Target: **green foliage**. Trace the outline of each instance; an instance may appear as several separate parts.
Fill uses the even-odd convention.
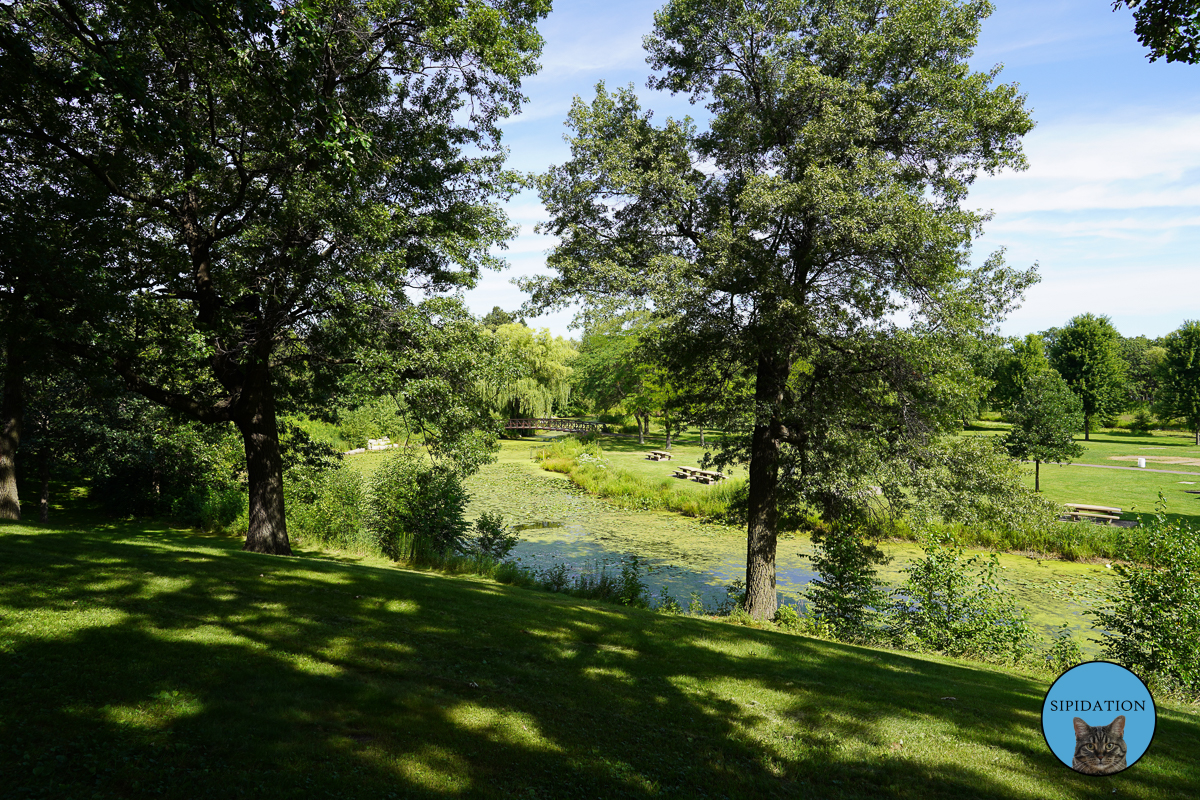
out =
[[[366,446],[369,439],[389,438],[395,440],[402,438],[405,431],[403,420],[397,412],[396,406],[390,397],[373,399],[354,408],[338,412],[338,432],[351,448],[362,448]]]
[[[940,652],[953,656],[967,656],[1004,663],[1016,663],[1030,654],[1034,637],[1028,616],[1011,595],[1005,594],[997,580],[998,563],[994,553],[984,561],[979,554],[964,560],[963,548],[952,541],[931,540],[924,546],[925,556],[904,570],[908,576],[889,611],[893,639],[898,646]]]
[[[1128,427],[1132,432],[1144,435],[1149,434],[1156,424],[1154,419],[1148,410],[1142,408],[1137,411],[1134,417],[1130,422]]]
[[[825,530],[815,530],[812,535],[814,551],[811,557],[817,577],[808,583],[805,592],[811,616],[818,617],[834,638],[846,641],[867,643],[877,639],[880,612],[885,606],[886,596],[876,569],[889,561],[874,542],[864,538],[860,530],[847,524],[836,524]]]
[[[1121,355],[1121,338],[1107,316],[1097,316],[1087,313],[1073,318],[1065,327],[1047,332],[1047,350],[1051,364],[1082,402],[1085,438],[1090,437],[1094,418],[1119,412],[1126,403],[1125,388],[1126,363]]]
[[[1105,657],[1129,668],[1153,686],[1168,693],[1181,695],[1192,701],[1200,697],[1200,531],[1191,525],[1168,522],[1165,516],[1165,500],[1161,494],[1155,520],[1141,529],[1140,535],[1127,541],[1123,556],[1129,561],[1113,565],[1120,579],[1104,607],[1093,614],[1103,631],[1100,641]]]
[[[69,348],[86,353],[148,399],[204,423],[234,423],[246,436],[253,551],[287,553],[275,425],[278,412],[321,411],[363,349],[375,349],[389,313],[412,305],[408,292],[442,293],[473,285],[482,269],[501,266],[490,250],[514,233],[493,197],[515,191],[524,181],[503,167],[499,122],[521,107],[521,79],[534,72],[541,42],[535,23],[549,12],[548,1],[424,3],[219,3],[202,0],[151,8],[142,4],[94,3],[66,13],[42,1],[9,4],[0,18],[0,73],[11,77],[0,91],[0,118],[6,139],[36,143],[90,181],[105,203],[72,237],[105,226],[122,234],[104,264],[121,264],[95,283]],[[65,260],[43,263],[45,284],[67,285],[76,268]]]
[[[989,397],[994,408],[1007,409],[1018,402],[1029,379],[1035,375],[1051,370],[1046,354],[1045,343],[1042,337],[1036,334],[1027,334],[1023,340],[1012,340],[1007,351],[1002,356],[993,376],[995,383]]]
[[[342,465],[325,471],[308,473],[297,480],[289,482],[284,489],[288,492],[288,528],[301,544],[362,553],[380,553],[375,542],[368,534],[364,519],[367,503],[364,480],[358,472]]]
[[[497,561],[503,561],[518,543],[519,539],[519,534],[506,528],[502,515],[497,512],[483,512],[475,522],[475,537],[467,546],[467,550]]]
[[[375,546],[388,558],[398,561],[420,561],[426,558],[462,552],[464,544],[463,538],[468,528],[464,515],[468,497],[459,476],[445,465],[433,464],[412,450],[396,450],[377,468],[371,479],[366,524]]]
[[[570,401],[573,370],[571,364],[577,355],[574,344],[560,336],[554,338],[547,329],[535,331],[521,323],[500,324],[493,332],[501,365],[497,375],[485,381],[484,390],[498,413],[505,418],[527,417],[541,418],[554,416],[556,408],[561,409]]]
[[[577,597],[616,603],[637,608],[648,608],[650,604],[647,585],[643,579],[641,563],[636,556],[630,555],[621,560],[619,570],[614,572],[607,563],[596,563],[580,568],[560,562],[539,572],[531,572],[512,566],[497,571],[494,577],[501,582],[514,583],[557,593],[568,594]]]
[[[923,446],[910,448],[896,469],[884,471],[881,478],[883,496],[889,504],[893,518],[902,517],[915,532],[930,529],[942,524],[954,524],[974,529],[1021,536],[1038,535],[1052,525],[1058,513],[1057,508],[1041,499],[1026,487],[1021,465],[1007,456],[1001,443],[995,437],[951,436],[940,438]]]
[[[417,304],[407,304],[391,309],[381,318],[378,339],[359,352],[360,371],[353,382],[353,395],[385,431],[390,420],[423,444],[430,458],[464,478],[493,460],[500,430],[491,413],[491,402],[482,388],[503,372],[505,360],[500,356],[495,338],[467,311],[460,298],[432,298]]]
[[[1196,63],[1200,56],[1200,3],[1196,0],[1114,0],[1112,6],[1114,11],[1124,5],[1132,9],[1135,23],[1134,30],[1139,42],[1150,50],[1147,57],[1152,62],[1164,57],[1170,62]]]
[[[1045,670],[1054,675],[1058,675],[1083,662],[1085,657],[1080,647],[1072,635],[1068,623],[1064,623],[1052,638],[1052,642],[1043,655]]]
[[[1164,342],[1164,354],[1159,370],[1160,388],[1155,398],[1155,410],[1160,419],[1182,418],[1200,445],[1200,321],[1186,321],[1181,327],[1167,336]]]
[[[1040,462],[1066,462],[1083,453],[1083,448],[1074,439],[1075,434],[1084,426],[1083,403],[1054,371],[1045,371],[1033,375],[1028,378],[1017,401],[1008,413],[1013,428],[1001,441],[1010,455],[1017,459],[1035,461],[1036,481],[1040,481]],[[1040,490],[1040,483],[1035,483],[1035,489]]]
[[[585,445],[575,438],[565,438],[534,452],[545,470],[565,474],[577,485],[589,493],[609,500],[623,508],[642,510],[664,510],[677,512],[687,516],[730,522],[744,522],[746,494],[746,481],[740,478],[726,479],[698,491],[681,486],[679,479],[668,477],[652,479],[612,465],[597,442]]]

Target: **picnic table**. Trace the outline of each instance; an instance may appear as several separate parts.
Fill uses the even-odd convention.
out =
[[[699,468],[683,466],[676,466],[674,475],[676,477],[695,480],[702,483],[711,484],[728,477],[717,471],[699,469]]]
[[[1120,508],[1078,503],[1063,503],[1068,510],[1065,516],[1074,521],[1081,521],[1086,518],[1096,522],[1103,522],[1110,525],[1115,521],[1119,520]]]
[[[668,451],[662,451],[656,450],[650,452],[646,457],[647,459],[656,461],[667,460],[671,460],[672,454]]]

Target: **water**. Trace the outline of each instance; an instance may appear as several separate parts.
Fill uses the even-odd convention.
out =
[[[584,494],[561,475],[543,471],[526,461],[511,458],[486,467],[467,482],[473,496],[469,511],[472,517],[484,511],[498,511],[521,532],[521,540],[512,554],[521,564],[540,570],[564,562],[570,570],[594,569],[599,565],[615,565],[634,554],[642,564],[651,595],[657,598],[662,588],[685,608],[695,593],[706,606],[714,608],[727,598],[726,587],[745,576],[745,529],[699,522],[680,515],[649,511],[622,511],[607,502]],[[1066,621],[1089,653],[1098,650],[1087,638],[1098,635],[1085,611],[1100,601],[1114,574],[1102,564],[1083,564],[1059,561],[1040,561],[1016,555],[1000,555],[1001,577],[1004,587],[1018,597],[1037,625],[1049,634]],[[777,587],[781,602],[798,603],[803,586],[815,576],[807,557],[813,550],[807,537],[781,535],[777,553]],[[895,587],[904,581],[903,567],[922,554],[916,545],[888,543],[883,548],[893,560],[880,571],[885,581]]]

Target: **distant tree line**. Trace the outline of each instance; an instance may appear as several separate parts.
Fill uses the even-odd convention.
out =
[[[1187,321],[1167,335],[1152,340],[1145,336],[1125,337],[1118,333],[1107,316],[1084,314],[1071,319],[1065,326],[1018,338],[983,338],[972,357],[977,373],[993,383],[984,403],[989,408],[1007,413],[1017,404],[1031,378],[1051,372],[1063,380],[1080,402],[1085,440],[1099,427],[1115,428],[1122,413],[1134,413],[1128,427],[1143,433],[1156,426],[1181,425],[1200,440],[1200,321]]]

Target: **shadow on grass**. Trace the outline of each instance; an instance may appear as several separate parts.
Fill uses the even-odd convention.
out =
[[[96,531],[52,532],[10,526],[0,531],[0,769],[14,797],[409,797],[424,796],[567,797],[1086,797],[1097,793],[1097,782],[1063,768],[1045,748],[1037,723],[1045,683],[999,672],[701,621],[595,605],[478,581],[310,559],[283,559],[243,553],[228,539],[127,525]],[[1185,713],[1164,713],[1152,753],[1113,783],[1128,797],[1181,797],[1200,784],[1200,723]]]

